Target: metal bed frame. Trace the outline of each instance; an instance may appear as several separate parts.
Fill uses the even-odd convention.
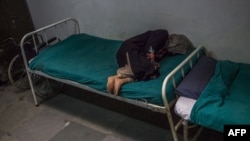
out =
[[[32,81],[31,75],[34,74],[48,78],[60,82],[83,89],[105,96],[118,100],[125,102],[157,112],[159,112],[167,115],[168,120],[174,141],[179,141],[177,136],[177,132],[178,128],[182,125],[184,126],[184,140],[186,141],[188,140],[187,125],[187,121],[181,120],[177,123],[174,123],[173,117],[171,112],[171,108],[175,103],[177,98],[171,101],[168,101],[166,91],[166,87],[168,83],[172,83],[174,88],[176,87],[176,83],[174,77],[176,73],[181,71],[183,78],[185,74],[183,67],[187,64],[189,64],[190,70],[193,67],[192,60],[193,57],[200,57],[200,53],[203,48],[202,46],[198,46],[189,56],[170,73],[165,78],[162,84],[162,98],[165,106],[161,106],[149,103],[146,101],[142,101],[124,98],[123,97],[111,95],[94,89],[86,85],[75,82],[68,80],[56,78],[48,75],[40,71],[35,70],[31,70],[28,65],[29,61],[26,55],[24,43],[27,38],[33,38],[34,50],[39,54],[38,43],[39,41],[34,37],[38,34],[42,35],[45,43],[48,45],[48,39],[53,36],[61,40],[62,40],[73,34],[79,34],[80,32],[79,22],[73,18],[67,18],[62,20],[41,28],[29,33],[25,34],[22,39],[20,44],[22,55],[24,60],[24,64],[27,72],[29,82],[35,105],[37,106],[39,105],[36,94],[34,88],[34,84]]]

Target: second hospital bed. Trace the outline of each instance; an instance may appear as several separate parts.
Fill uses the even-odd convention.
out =
[[[187,140],[188,132],[188,122],[192,123],[197,124],[210,129],[226,134],[225,125],[231,126],[234,125],[250,125],[250,102],[249,104],[250,96],[250,64],[243,63],[239,63],[227,60],[216,60],[207,56],[202,56],[193,67],[193,68],[180,83],[176,88],[176,92],[179,97],[175,105],[175,112],[183,119],[184,127],[185,140]]]
[[[188,53],[183,55],[178,54],[174,55],[169,55],[163,58],[160,63],[160,76],[154,80],[146,81],[142,81],[125,84],[122,88],[118,97],[107,93],[106,89],[107,77],[116,73],[118,66],[116,62],[115,55],[122,42],[123,41],[101,38],[80,32],[79,24],[77,20],[70,18],[68,18],[25,34],[21,41],[21,50],[30,85],[34,100],[35,105],[39,104],[37,100],[35,88],[36,83],[32,77],[34,75],[43,77],[84,89],[112,98],[161,113],[165,113],[167,116],[174,141],[178,141],[177,134],[176,132],[182,122],[174,123],[171,108],[176,101],[177,97],[174,92],[176,86],[201,55],[204,54],[205,50],[202,46],[190,49]],[[37,55],[33,58],[29,59],[26,54],[26,50],[31,50],[32,48],[28,48],[24,45],[26,38],[33,38],[33,39],[34,49]],[[35,38],[38,34],[42,36],[47,46],[40,51],[38,48],[39,41]],[[48,40],[53,37],[56,37],[58,42],[49,44]]]

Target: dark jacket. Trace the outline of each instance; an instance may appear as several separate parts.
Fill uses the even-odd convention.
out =
[[[151,60],[147,58],[147,52],[148,54],[151,47],[153,49],[155,53],[165,46],[166,42],[168,41],[168,37],[169,35],[167,30],[160,29],[158,30],[152,30],[135,36],[124,41],[117,53],[116,56],[119,67],[123,67],[127,64],[128,64],[126,53],[128,54],[128,58],[131,66],[132,71],[134,74],[134,79],[137,80],[148,80],[154,78],[151,76],[159,75],[159,71],[155,69],[154,65],[153,65]]]

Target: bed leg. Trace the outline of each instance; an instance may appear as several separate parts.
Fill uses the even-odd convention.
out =
[[[30,86],[33,98],[33,99],[36,107],[37,106],[39,105],[37,100],[36,93],[35,92],[33,83],[31,77],[31,75],[28,71],[27,74]]]
[[[200,127],[197,132],[192,139],[192,141],[196,141],[199,136],[201,133],[203,129],[203,127]]]
[[[31,89],[33,97],[33,99],[36,107],[37,106],[39,105],[37,99],[33,86],[32,85]]]
[[[188,121],[184,120],[182,124],[183,124],[183,137],[184,141],[188,141]]]
[[[170,110],[166,113],[167,115],[167,116],[169,123],[171,131],[174,141],[178,141],[177,132],[176,134],[175,126],[173,121],[172,116],[170,112]]]

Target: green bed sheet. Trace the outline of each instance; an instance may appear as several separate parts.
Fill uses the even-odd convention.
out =
[[[224,131],[224,125],[229,124],[234,124],[238,125],[245,124],[250,124],[250,101],[249,103],[250,97],[250,64],[237,63],[230,61],[218,61],[216,68],[215,73],[197,101],[194,106],[191,113],[191,121],[206,127],[212,129],[222,132]]]
[[[107,39],[102,38],[82,33],[83,34],[72,35],[66,39],[56,44],[45,49],[37,56],[30,62],[29,67],[34,70],[39,70],[51,76],[64,79],[75,81],[86,85],[102,92],[106,92],[106,85],[107,77],[115,74],[118,67],[115,56],[118,49],[121,45],[123,41]],[[142,100],[146,100],[147,102],[159,105],[163,105],[161,93],[162,83],[166,75],[171,71],[192,52],[192,48],[189,53],[184,55],[180,55],[166,56],[160,63],[160,70],[161,76],[153,80],[136,82],[125,84],[120,91],[119,95],[126,98]],[[167,96],[170,101],[174,96],[172,92],[173,90],[169,84],[168,92],[169,94]],[[181,77],[175,76],[179,79]]]

